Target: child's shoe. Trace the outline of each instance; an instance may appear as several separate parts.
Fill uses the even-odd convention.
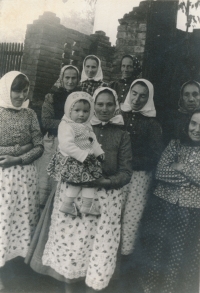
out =
[[[101,215],[99,208],[98,210],[97,207],[95,205],[94,201],[90,207],[85,207],[87,206],[82,205],[80,209],[80,213],[88,215],[93,215],[97,216]]]
[[[78,213],[75,203],[73,202],[72,204],[64,203],[63,202],[59,210],[60,211],[66,214],[69,214],[76,217],[77,215],[78,217]]]

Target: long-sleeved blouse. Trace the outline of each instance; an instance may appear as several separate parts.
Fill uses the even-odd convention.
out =
[[[102,87],[106,87],[107,85],[106,83],[101,80],[97,81],[93,80],[86,80],[81,83],[81,90],[88,93],[89,93],[92,97],[94,93],[97,88]]]
[[[162,132],[160,124],[158,123],[156,119],[151,117],[147,117],[139,113],[135,113],[131,112],[122,112],[123,118],[124,118],[125,128],[129,133],[130,135],[132,150],[132,169],[135,171],[152,171],[156,166],[161,154],[163,148],[162,139]]]
[[[36,114],[33,110],[24,108],[18,111],[19,110],[8,109],[0,107],[0,155],[6,155],[19,156],[22,160],[22,165],[26,165],[31,163],[42,155],[43,151],[43,143],[42,136]],[[28,144],[28,143],[32,143],[33,147],[30,151],[20,156],[21,150],[21,146]]]
[[[115,81],[112,81],[107,85],[111,88],[115,90],[118,96],[118,98],[119,104],[123,104],[129,91],[130,87],[130,86],[134,80],[134,78],[131,78],[123,79],[122,78]]]
[[[156,188],[154,192],[156,196],[160,197],[169,202],[174,204],[178,203],[180,206],[187,207],[196,208],[200,208],[200,146],[196,146],[188,145],[181,144],[179,140],[171,140],[171,141],[163,153],[157,167],[156,174],[156,179],[158,179],[158,183]],[[184,164],[184,167],[182,171],[177,171],[170,166],[175,162],[178,162]]]
[[[120,188],[129,182],[131,178],[132,174],[132,170],[131,165],[132,159],[130,139],[129,134],[121,129],[119,125],[116,125],[109,123],[105,125],[98,124],[93,126],[93,130],[97,138],[98,143],[100,144],[102,148],[105,153],[105,160],[102,164],[103,175],[111,180],[111,188],[116,189]]]

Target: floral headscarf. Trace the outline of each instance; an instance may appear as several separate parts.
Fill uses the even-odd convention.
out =
[[[24,74],[18,71],[11,71],[7,73],[0,79],[0,107],[12,109],[19,110],[22,108],[27,108],[28,106],[29,100],[24,101],[22,105],[23,106],[17,107],[13,106],[11,99],[11,87],[14,80],[18,75],[24,75],[28,80],[28,77]]]
[[[93,55],[89,55],[84,59],[83,64],[83,68],[81,76],[81,82],[84,82],[86,80],[94,80],[96,81],[103,80],[103,74],[101,66],[101,61],[97,56]],[[86,73],[85,70],[85,62],[89,59],[92,58],[96,59],[98,65],[98,69],[96,74],[93,78],[89,78]]]
[[[181,86],[180,94],[180,98],[178,104],[179,108],[178,109],[179,112],[184,113],[188,113],[188,112],[187,108],[186,110],[183,104],[183,91],[186,85],[191,84],[193,84],[197,86],[199,90],[200,93],[200,85],[197,81],[191,80],[189,81],[188,81]]]
[[[145,116],[150,117],[156,117],[156,112],[153,99],[154,93],[154,89],[152,83],[145,79],[138,79],[134,81],[133,81],[130,87],[129,91],[127,95],[124,103],[121,107],[121,108],[124,112],[128,112],[130,111],[134,112],[138,112]],[[144,83],[145,83],[148,88],[149,92],[149,96],[147,102],[142,109],[138,110],[139,111],[132,110],[130,97],[130,93],[133,86],[140,81]]]
[[[124,58],[130,58],[132,60],[133,64],[133,69],[132,78],[137,78],[142,71],[142,70],[139,59],[136,57],[132,55],[128,54],[126,55],[124,55],[121,60],[120,65],[120,71],[121,69],[122,62]]]
[[[55,88],[64,88],[63,80],[64,72],[68,69],[74,69],[77,73],[77,80],[79,76],[79,72],[78,68],[72,65],[66,65],[62,67],[60,73],[58,80],[57,80],[52,88],[52,89]]]
[[[88,93],[84,92],[72,92],[68,97],[65,103],[64,109],[64,113],[65,113],[62,119],[69,122],[73,122],[75,121],[71,120],[71,112],[76,102],[77,102],[80,100],[87,100],[90,105],[90,114],[86,122],[82,123],[84,124],[88,124],[89,123],[91,118],[94,114],[94,103],[92,98]]]
[[[108,87],[101,87],[97,89],[96,89],[93,96],[94,103],[95,103],[97,98],[100,93],[105,91],[106,90],[107,90],[114,96],[115,100],[116,107],[115,110],[114,115],[110,120],[109,122],[114,124],[123,125],[124,125],[124,123],[122,115],[120,113],[120,109],[118,101],[118,97],[116,91]],[[92,118],[90,122],[92,126],[93,125],[102,124],[102,121],[97,118],[96,113]]]

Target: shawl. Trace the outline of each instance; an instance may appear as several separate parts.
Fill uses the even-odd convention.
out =
[[[194,84],[195,84],[198,88],[200,92],[200,85],[197,81],[191,80],[189,81],[188,81],[181,86],[180,95],[179,101],[178,103],[178,107],[179,105],[178,111],[182,113],[189,114],[190,112],[186,111],[188,110],[184,108],[183,103],[183,91],[185,86],[191,83]]]
[[[145,116],[150,117],[156,117],[156,112],[153,99],[154,93],[154,89],[152,83],[145,79],[138,79],[134,81],[133,81],[130,87],[129,91],[127,95],[124,103],[121,107],[121,108],[124,112],[128,112],[130,111],[134,112],[138,112]],[[149,96],[147,102],[142,109],[138,110],[139,111],[132,110],[130,98],[130,94],[132,87],[139,81],[144,82],[147,86],[149,90]]]
[[[11,71],[7,73],[0,79],[0,107],[12,109],[19,110],[22,108],[27,108],[29,103],[29,100],[24,101],[22,105],[23,106],[17,107],[13,106],[11,99],[11,87],[14,80],[17,76],[22,74],[23,75],[28,79],[28,77],[24,74],[18,71]]]
[[[93,55],[89,55],[84,59],[83,64],[83,68],[81,76],[81,82],[83,82],[87,80],[92,80],[96,81],[103,80],[103,74],[101,66],[101,61],[97,56]],[[92,57],[98,60],[98,69],[96,75],[92,78],[88,78],[88,77],[85,71],[85,62],[89,59],[91,58],[89,57]]]
[[[71,122],[76,123],[72,120],[71,119],[71,112],[75,103],[82,99],[88,101],[90,105],[90,114],[86,122],[82,123],[83,124],[89,126],[89,122],[91,118],[94,114],[94,103],[92,98],[88,93],[84,92],[72,92],[68,97],[65,103],[64,109],[64,113],[65,113],[62,119],[66,121],[67,122]]]
[[[120,125],[124,125],[124,123],[122,115],[120,113],[120,109],[118,101],[118,97],[116,91],[108,87],[101,87],[95,90],[93,97],[94,102],[94,104],[97,98],[100,93],[106,90],[109,90],[113,95],[115,99],[116,108],[115,109],[114,116],[107,122],[105,123],[111,122],[109,123]],[[92,126],[93,125],[102,124],[102,121],[97,118],[96,113],[95,113],[92,118],[90,122]]]

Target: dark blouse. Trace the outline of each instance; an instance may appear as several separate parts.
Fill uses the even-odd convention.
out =
[[[73,91],[69,92],[63,89],[57,89],[53,90],[45,96],[45,99],[42,108],[42,125],[45,132],[46,133],[47,131],[49,135],[51,135],[57,136],[57,134],[58,126],[64,114],[64,107],[67,97],[73,92],[82,90],[79,88],[81,87],[76,87]]]
[[[162,131],[160,125],[155,118],[147,117],[139,113],[127,112],[122,112],[125,124],[125,128],[130,134],[131,143],[133,160],[132,161],[132,169],[139,171],[143,170],[144,171],[151,171],[155,168],[160,157],[161,153],[163,149],[162,140]]]
[[[127,95],[130,88],[130,86],[134,80],[133,78],[128,78],[130,79],[119,79],[115,81],[110,82],[108,85],[108,86],[117,92],[119,104],[124,103],[125,100]]]
[[[81,90],[88,93],[92,96],[93,96],[95,90],[100,87],[104,86],[105,88],[107,85],[107,84],[101,80],[99,81],[91,80],[87,80],[81,83]]]
[[[130,181],[132,174],[132,170],[131,165],[132,159],[130,139],[129,134],[121,129],[120,126],[109,123],[105,125],[101,125],[101,124],[93,126],[93,130],[97,138],[97,140],[101,145],[105,153],[105,161],[102,163],[103,175],[111,180],[111,188],[116,189],[120,188],[125,185]]]

